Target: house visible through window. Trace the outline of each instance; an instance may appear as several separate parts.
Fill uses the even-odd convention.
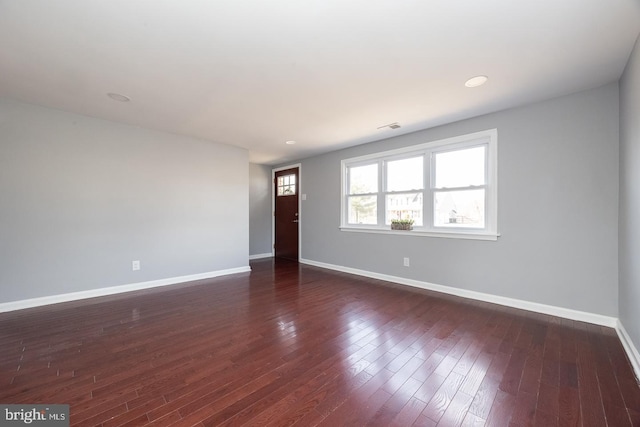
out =
[[[387,232],[393,219],[412,220],[415,235],[434,235],[442,237],[464,237],[496,240],[497,235],[497,132],[496,129],[463,136],[350,159],[342,160],[343,186],[341,229],[351,231]]]

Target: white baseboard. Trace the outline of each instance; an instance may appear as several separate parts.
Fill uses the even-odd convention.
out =
[[[273,257],[273,254],[271,253],[263,253],[261,254],[257,254],[251,255],[249,256],[249,260],[254,260],[258,259],[269,258]]]
[[[145,289],[158,287],[212,278],[220,276],[252,271],[249,266],[234,268],[210,272],[169,278],[136,283],[89,290],[22,300],[4,303],[0,303],[0,312],[6,312],[59,303],[103,296]]]
[[[635,373],[637,382],[640,382],[640,353],[634,344],[620,320],[617,321],[616,331],[625,350],[631,363],[633,369]]]
[[[615,328],[618,324],[617,318],[549,305],[473,291],[421,281],[395,276],[377,273],[336,265],[304,259],[299,259],[301,263],[362,276],[439,292],[511,307],[536,312],[589,323]]]

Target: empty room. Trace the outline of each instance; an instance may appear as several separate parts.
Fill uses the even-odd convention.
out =
[[[637,0],[443,1],[342,0],[273,1],[139,0],[0,0],[0,425],[119,426],[640,426],[640,4]]]

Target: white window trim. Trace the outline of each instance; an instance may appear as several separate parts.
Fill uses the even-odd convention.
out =
[[[498,211],[498,179],[497,175],[498,165],[497,147],[498,143],[497,129],[492,129],[402,148],[341,160],[341,178],[340,231],[417,236],[483,240],[496,240],[499,236],[497,227]],[[425,215],[425,227],[417,228],[411,231],[391,230],[387,225],[370,225],[348,224],[346,202],[348,193],[346,172],[348,167],[401,157],[406,157],[437,151],[441,147],[454,145],[458,148],[466,145],[470,146],[477,145],[485,142],[488,148],[487,159],[487,192],[485,224],[485,229],[443,228],[430,227],[426,224],[428,216]],[[433,173],[431,165],[426,173]],[[379,188],[377,192],[383,192],[383,188]],[[431,190],[425,190],[425,194],[429,192]]]

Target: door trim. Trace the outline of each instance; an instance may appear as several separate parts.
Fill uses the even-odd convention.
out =
[[[271,216],[272,222],[272,241],[271,248],[272,257],[275,257],[275,196],[276,188],[274,184],[275,176],[276,172],[288,169],[298,168],[298,214],[299,212],[298,219],[299,219],[298,226],[298,262],[302,257],[302,234],[301,225],[303,220],[302,203],[302,167],[301,163],[294,164],[273,168],[272,171],[270,185],[271,183],[271,190],[272,212]]]

